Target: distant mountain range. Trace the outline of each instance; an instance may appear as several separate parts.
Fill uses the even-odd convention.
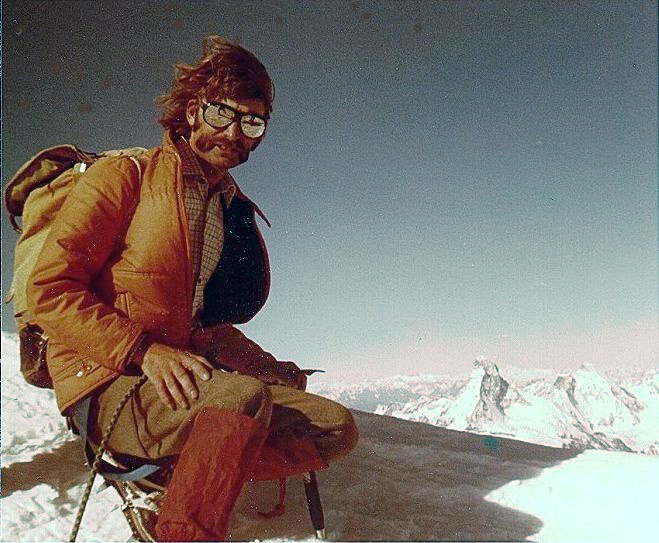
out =
[[[548,370],[523,370],[516,368],[500,368],[488,359],[480,358],[475,361],[471,375],[462,377],[435,375],[402,375],[379,380],[367,380],[357,383],[326,385],[311,383],[309,391],[334,399],[349,407],[381,415],[422,422],[449,429],[510,438],[537,444],[574,449],[596,449],[633,452],[659,456],[659,369],[604,376],[588,364],[572,372],[558,373]],[[51,392],[26,386],[19,375],[18,339],[16,335],[2,331],[3,388],[3,410],[9,404],[20,401],[25,408],[15,411],[2,427],[3,460],[9,463],[31,457],[31,442],[44,445],[43,428],[36,432],[31,425],[33,420],[48,419],[48,414],[56,412],[56,404]],[[60,420],[47,434],[53,441],[50,445],[56,448],[70,439],[70,434]],[[28,429],[18,433],[18,428]]]
[[[334,399],[350,407],[409,420],[419,421],[451,429],[513,438],[533,443],[566,448],[614,450],[659,455],[659,370],[650,370],[622,378],[605,377],[588,364],[570,372],[557,374],[549,371],[502,371],[488,359],[478,358],[470,377],[460,378],[434,375],[401,376],[355,384],[311,387],[311,391]]]

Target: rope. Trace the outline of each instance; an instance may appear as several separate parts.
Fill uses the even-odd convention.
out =
[[[122,411],[126,404],[135,393],[146,381],[147,377],[143,375],[128,391],[121,400],[117,406],[112,416],[110,423],[106,429],[94,458],[91,468],[91,472],[87,482],[86,487],[79,506],[77,515],[68,542],[75,542],[81,524],[82,518],[88,502],[101,459],[105,451],[109,439]]]

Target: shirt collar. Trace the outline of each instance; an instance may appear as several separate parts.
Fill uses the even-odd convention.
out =
[[[206,180],[205,175],[196,155],[187,141],[182,136],[173,142],[180,156],[182,165],[182,172],[185,177],[194,177]],[[231,175],[227,172],[225,176],[219,181],[215,188],[215,192],[219,192],[223,195],[226,205],[230,205],[236,193],[236,186]]]

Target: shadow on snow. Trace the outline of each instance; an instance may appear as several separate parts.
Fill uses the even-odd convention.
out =
[[[539,531],[543,523],[537,517],[484,500],[486,495],[512,481],[533,478],[543,470],[578,455],[580,451],[553,448],[512,440],[448,430],[430,425],[361,412],[353,410],[360,432],[360,441],[353,454],[334,463],[331,469],[318,474],[329,540],[408,541],[412,540],[457,541],[518,541],[527,539]],[[233,520],[232,540],[305,539],[313,537],[300,478],[292,478],[288,484],[287,511],[282,517],[264,520],[256,512],[271,509],[277,501],[277,482],[248,483],[239,500]],[[85,482],[89,472],[84,463],[80,442],[69,441],[51,452],[39,454],[30,461],[16,463],[2,469],[2,496],[7,497],[16,491],[27,490],[39,484],[50,484],[59,494],[54,506],[72,502],[68,490]],[[93,523],[94,519],[86,517],[85,522]]]

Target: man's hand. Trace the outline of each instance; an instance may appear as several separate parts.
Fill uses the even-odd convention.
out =
[[[273,384],[287,386],[305,391],[307,383],[307,377],[293,361],[278,361],[272,366],[268,365],[267,370],[257,375],[258,379],[267,384]]]
[[[174,411],[177,404],[184,409],[189,409],[191,400],[196,400],[200,394],[191,373],[203,380],[210,380],[212,365],[203,357],[154,342],[145,352],[141,366],[143,372],[155,387],[162,402]]]

